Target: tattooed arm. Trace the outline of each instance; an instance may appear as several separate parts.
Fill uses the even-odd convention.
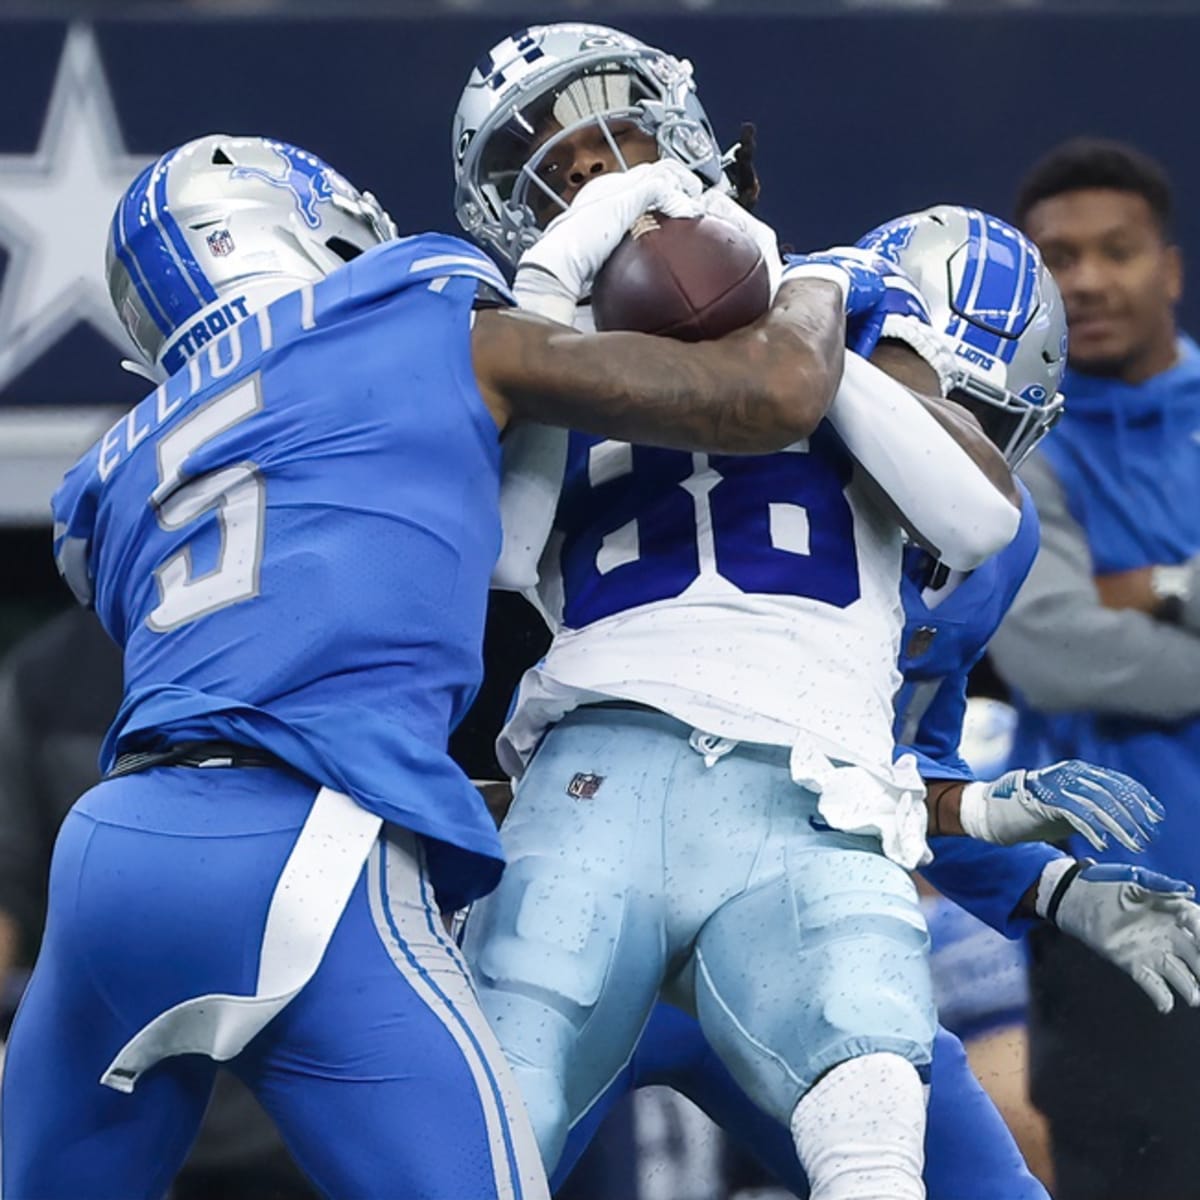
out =
[[[485,401],[501,429],[512,420],[526,419],[635,443],[693,451],[753,454],[775,451],[811,434],[823,417],[837,389],[843,365],[844,316],[839,288],[823,281],[800,281],[783,285],[771,309],[759,321],[719,340],[690,344],[634,333],[579,334],[567,328],[511,309],[479,311],[472,336],[475,373]]]

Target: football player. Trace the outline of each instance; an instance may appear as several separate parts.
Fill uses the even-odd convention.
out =
[[[54,499],[57,564],[124,651],[125,697],[102,751],[106,780],[79,800],[62,827],[53,859],[46,938],[11,1034],[3,1081],[3,1194],[13,1200],[147,1200],[164,1194],[194,1135],[220,1061],[239,1074],[271,1113],[305,1172],[329,1196],[544,1197],[546,1184],[521,1106],[437,912],[491,889],[501,870],[501,848],[480,798],[446,753],[447,738],[478,686],[484,601],[498,542],[499,435],[512,420],[534,418],[690,450],[767,451],[813,431],[841,377],[845,290],[815,280],[789,284],[754,329],[694,348],[631,334],[583,336],[513,310],[504,278],[477,248],[437,234],[400,239],[384,210],[311,153],[268,139],[207,136],[165,154],[130,185],[113,218],[107,266],[113,302],[157,388],[113,426],[70,472]],[[687,214],[700,184],[677,164],[658,163],[610,181],[539,243],[540,262],[584,285],[628,227],[648,207]]]
[[[1053,283],[1030,242],[1008,224],[970,209],[940,206],[882,225],[859,243],[894,257],[919,287],[949,345],[971,348],[952,370],[949,394],[978,412],[1011,462],[1020,462],[1052,420],[1064,359],[1060,349],[1066,321]],[[1162,1012],[1173,1007],[1172,988],[1192,1007],[1200,1003],[1200,916],[1191,885],[1134,867],[1081,863],[1046,845],[1000,848],[969,838],[934,837],[934,859],[922,872],[944,894],[1009,938],[1018,938],[1037,921],[1051,921],[1127,972]],[[975,776],[958,751],[966,700],[966,680],[1031,566],[1037,547],[1037,518],[1026,495],[1021,531],[1007,548],[970,575],[941,577],[931,589],[929,556],[918,550],[908,552],[902,588],[906,618],[901,663],[905,681],[897,700],[896,738],[916,754],[926,780],[988,788],[1033,788],[1051,805],[1072,805],[1072,792],[1094,786],[1121,787],[1123,777],[1078,763],[1038,772],[1013,772],[993,783],[971,784]],[[808,1196],[808,1184],[786,1129],[763,1114],[742,1092],[692,1017],[660,1004],[646,1027],[636,1053],[604,1097],[574,1126],[555,1180],[564,1178],[616,1097],[632,1087],[667,1083],[693,1100],[798,1196]],[[925,1176],[930,1200],[1046,1200],[1045,1190],[1026,1168],[1012,1138],[977,1083],[957,1038],[939,1029],[933,1056]],[[997,335],[968,317],[959,288],[967,261],[974,261],[995,317],[1005,314],[1008,328]],[[1031,298],[1040,289],[1050,320],[1033,323],[1030,306],[1017,304],[1026,288]],[[978,348],[984,336],[992,337],[989,355]],[[894,335],[904,329],[893,322],[884,329]]]
[[[867,402],[855,409],[845,386],[815,436],[781,455],[751,460],[672,454],[612,440],[572,438],[555,529],[542,562],[539,600],[559,630],[545,661],[528,675],[501,745],[503,764],[522,779],[502,836],[511,862],[498,891],[472,911],[464,941],[486,1012],[519,1078],[547,1166],[557,1162],[567,1130],[622,1067],[665,984],[690,1008],[741,1087],[786,1128],[819,1197],[917,1197],[922,1193],[923,1090],[934,1026],[924,927],[906,872],[926,855],[922,785],[911,758],[893,765],[891,723],[900,627],[901,524],[868,494],[868,473],[913,530],[953,568],[971,569],[989,556],[961,540],[964,525],[987,526],[1003,547],[1020,519],[1000,453],[954,407],[918,398],[849,355]],[[486,53],[467,82],[454,127],[459,216],[465,228],[510,259],[609,173],[664,157],[678,159],[708,184],[711,208],[753,230],[720,189],[721,161],[685,64],[610,29],[568,24],[530,29]],[[567,320],[581,296],[542,278],[520,302]],[[1041,812],[1037,832],[1070,828],[1063,815]],[[1028,827],[1028,805],[990,793]]]

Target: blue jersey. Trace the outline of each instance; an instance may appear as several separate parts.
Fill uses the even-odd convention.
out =
[[[1021,484],[1022,518],[1016,537],[1006,548],[963,579],[933,608],[924,593],[928,577],[928,557],[917,551],[908,552],[902,590],[905,618],[901,660],[904,682],[896,700],[897,753],[914,752],[924,778],[972,780],[974,774],[958,752],[970,669],[977,663],[1029,571],[1037,552],[1039,533],[1037,515],[1028,492]],[[1018,902],[1058,852],[1040,843],[1002,848],[964,837],[931,837],[934,860],[921,871],[941,892],[986,924],[1012,938],[1024,933],[1031,921],[1014,915]]]
[[[929,557],[916,548],[907,550],[901,592],[905,618],[899,666],[905,680],[896,698],[895,738],[901,751],[915,752],[926,778],[974,778],[958,751],[966,700],[967,673],[977,664],[1032,566],[1039,544],[1039,525],[1032,499],[1022,484],[1018,483],[1022,500],[1021,524],[1009,545],[964,578],[939,602],[925,595]]]
[[[347,793],[366,809],[430,838],[430,868],[446,903],[456,904],[493,887],[502,863],[498,839],[482,801],[446,753],[448,734],[468,708],[479,682],[488,578],[499,547],[497,429],[477,389],[471,361],[470,316],[481,283],[504,296],[506,288],[489,259],[457,239],[428,234],[377,247],[320,282],[294,291],[221,335],[111,429],[70,472],[54,499],[57,559],[68,580],[124,650],[125,695],[102,751],[103,769],[121,752],[196,740],[228,740],[266,749],[319,783]]]

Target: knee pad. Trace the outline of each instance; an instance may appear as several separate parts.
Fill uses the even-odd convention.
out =
[[[789,859],[787,873],[734,900],[707,924],[697,943],[696,1008],[705,1032],[739,1082],[764,1109],[786,1122],[800,1097],[830,1068],[848,1059],[871,1053],[895,1053],[908,1060],[927,1078],[936,1019],[928,963],[928,937],[912,883],[901,869],[880,855],[841,848],[804,851]]]
[[[560,861],[530,855],[509,864],[497,890],[475,905],[467,921],[463,949],[476,980],[483,988],[535,992],[570,1018],[592,1007],[600,996],[622,925],[626,902],[625,890],[613,880],[603,886],[589,874]]]
[[[820,983],[820,1005],[815,1006],[809,1036],[807,1075],[811,1082],[837,1063],[866,1054],[891,1052],[911,1061],[927,1083],[936,1021],[928,959],[929,937],[912,882],[901,868],[876,854],[841,851],[815,871],[806,880],[798,918],[807,972]]]

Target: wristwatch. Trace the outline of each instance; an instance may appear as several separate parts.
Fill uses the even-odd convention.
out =
[[[1158,603],[1155,615],[1161,620],[1176,624],[1181,622],[1185,606],[1192,595],[1192,571],[1188,564],[1174,565],[1157,565],[1152,568],[1150,576],[1150,589]]]

